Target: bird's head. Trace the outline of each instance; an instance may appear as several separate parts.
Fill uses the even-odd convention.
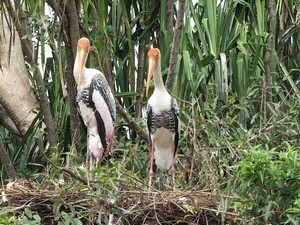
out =
[[[77,52],[79,63],[79,67],[78,80],[77,89],[80,89],[81,81],[82,79],[83,69],[85,65],[86,59],[89,51],[90,45],[90,43],[88,39],[83,37],[78,40],[77,48]]]
[[[148,95],[149,87],[151,79],[153,76],[154,71],[156,68],[157,64],[160,59],[160,50],[157,48],[153,48],[148,51],[148,71],[146,87],[146,98]]]

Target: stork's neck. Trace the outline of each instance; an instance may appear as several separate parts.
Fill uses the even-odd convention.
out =
[[[154,71],[153,77],[155,86],[155,90],[162,91],[166,91],[166,89],[163,82],[161,71],[161,60],[159,59],[157,63],[156,67]]]
[[[79,66],[79,60],[80,60],[78,55],[79,55],[77,52],[76,57],[74,63],[74,65],[73,72],[76,83],[78,83]],[[84,71],[86,70],[85,63],[86,65],[87,55],[84,61],[84,64],[82,76],[83,76],[82,79],[85,80],[85,75]]]

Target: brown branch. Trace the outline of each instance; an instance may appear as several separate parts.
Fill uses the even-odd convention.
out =
[[[64,21],[64,23],[68,23],[66,22],[68,21],[65,14],[59,5],[55,0],[46,0],[47,3],[52,9],[61,20],[62,21]]]
[[[85,185],[89,184],[86,182],[88,181],[83,178],[79,176],[70,170],[66,168],[62,167],[59,166],[54,163],[49,159],[48,158],[48,163],[49,161],[51,165],[52,164],[54,167],[62,172],[64,172],[70,175],[70,176],[76,180],[77,180],[81,182]]]
[[[271,83],[271,59],[273,47],[274,32],[274,28],[275,22],[274,15],[273,0],[267,0],[267,6],[269,14],[268,35],[264,60],[265,76],[265,80],[263,86],[263,90],[265,98],[266,103],[270,103],[272,102]]]
[[[169,68],[168,69],[168,74],[166,84],[166,88],[169,90],[171,90],[174,82],[174,78],[176,73],[176,67],[177,59],[179,51],[179,47],[181,36],[183,24],[184,15],[185,1],[186,0],[179,0],[178,14],[174,34],[171,52]]]
[[[2,141],[0,137],[0,160],[1,162],[4,166],[10,179],[14,180],[18,177],[17,176],[12,163],[9,157]]]
[[[133,119],[123,108],[117,100],[116,101],[116,107],[118,114],[122,116],[123,119],[127,122],[129,127],[133,130],[143,139],[148,142],[150,142],[148,134],[140,127],[138,125]]]
[[[9,116],[6,111],[4,107],[0,104],[0,124],[3,126],[9,131],[14,134],[19,135],[20,135],[20,133],[14,123]]]

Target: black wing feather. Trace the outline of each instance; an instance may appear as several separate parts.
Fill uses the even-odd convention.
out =
[[[150,142],[151,140],[151,134],[150,136],[151,132],[152,116],[153,116],[152,107],[150,106],[148,106],[147,111],[147,125],[149,134]]]
[[[97,119],[98,130],[102,132],[99,132],[100,139],[104,150],[108,149],[107,148],[106,133],[104,122],[99,112],[95,109],[94,108],[95,113],[96,121]]]
[[[115,103],[111,93],[110,88],[103,74],[98,74],[100,75],[97,75],[92,78],[90,86],[81,90],[76,97],[76,99],[75,103],[80,113],[80,110],[78,104],[79,101],[83,101],[84,104],[88,107],[92,108],[94,112],[96,117],[99,134],[103,148],[106,150],[107,149],[106,132],[104,122],[100,114],[97,109],[93,100],[93,93],[94,91],[98,91],[101,95],[106,103],[113,121],[115,121],[116,115]]]
[[[90,98],[92,98],[93,91],[97,90],[96,91],[100,92],[100,93],[109,109],[112,119],[114,122],[116,119],[116,109],[115,102],[112,96],[108,83],[103,74],[99,74],[99,75],[94,76],[91,82],[91,87],[90,85],[91,91]],[[91,100],[92,102],[92,99]]]
[[[158,114],[154,114],[150,105],[148,105],[147,112],[147,124],[150,138],[151,140],[151,134],[155,133],[156,129],[163,127],[170,130],[173,133],[175,133],[175,137],[174,141],[175,146],[175,150],[174,154],[176,153],[178,145],[179,139],[179,109],[175,99],[173,97],[171,100],[171,110],[165,110],[161,112]]]
[[[171,103],[171,107],[175,123],[175,139],[174,141],[175,147],[174,156],[177,151],[179,139],[179,111],[178,106],[174,98],[172,98]]]
[[[116,113],[115,104],[114,100],[111,96],[110,88],[104,76],[102,74],[98,76],[97,75],[92,78],[91,84],[89,90],[89,103],[95,113],[95,115],[97,122],[100,137],[102,145],[105,150],[107,149],[106,132],[104,122],[100,114],[97,110],[93,100],[93,92],[96,91],[100,92],[100,93],[104,100],[110,112],[113,121],[115,121]]]

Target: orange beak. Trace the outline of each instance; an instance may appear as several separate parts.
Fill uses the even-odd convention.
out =
[[[83,70],[87,55],[87,51],[84,49],[80,49],[77,54],[78,54],[79,62],[79,69],[78,80],[77,89],[79,92],[81,83],[82,78]]]
[[[151,79],[153,76],[154,71],[156,67],[157,62],[155,58],[156,57],[150,56],[149,55],[148,72],[147,78],[146,89],[146,97],[148,97],[149,86],[150,84]]]

